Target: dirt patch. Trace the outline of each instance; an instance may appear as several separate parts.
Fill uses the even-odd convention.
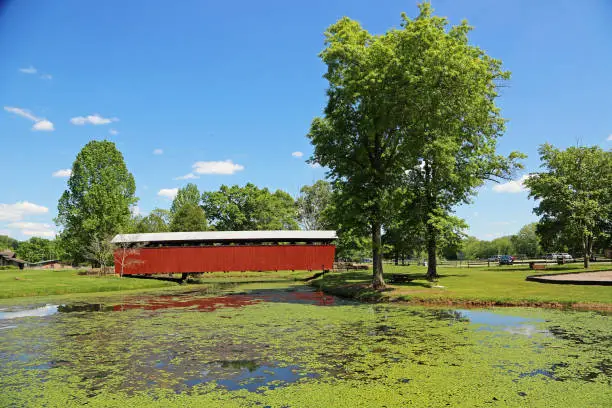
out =
[[[590,272],[570,273],[547,275],[536,275],[528,276],[525,280],[543,283],[570,284],[585,285],[608,285],[612,286],[612,271],[599,271],[597,272]]]

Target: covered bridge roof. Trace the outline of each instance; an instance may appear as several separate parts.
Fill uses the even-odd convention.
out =
[[[230,241],[235,242],[237,241],[286,242],[329,241],[337,239],[336,231],[316,231],[282,230],[275,231],[267,230],[260,231],[217,231],[195,232],[176,232],[154,233],[126,234],[121,234],[117,235],[112,239],[111,243],[178,242],[182,241],[189,242],[203,241],[216,242]]]

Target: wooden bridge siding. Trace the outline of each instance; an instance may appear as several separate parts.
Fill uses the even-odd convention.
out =
[[[154,274],[211,272],[220,271],[264,271],[287,270],[332,270],[335,252],[335,245],[272,245],[266,246],[248,245],[232,246],[175,247],[141,248],[138,254],[131,255],[125,263],[124,274]],[[115,273],[120,274],[121,266],[118,261],[120,248],[115,253]]]

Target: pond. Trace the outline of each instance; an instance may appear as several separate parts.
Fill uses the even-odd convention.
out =
[[[234,285],[226,290],[172,294],[109,297],[88,303],[56,303],[0,308],[0,406],[155,406],[352,407],[524,406],[537,407],[609,406],[612,401],[612,326],[608,315],[591,312],[511,308],[497,309],[442,309],[390,304],[362,304],[319,293],[306,286],[269,284],[264,286]]]

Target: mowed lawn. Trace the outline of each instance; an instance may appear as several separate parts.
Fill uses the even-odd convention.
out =
[[[177,283],[159,280],[122,278],[113,275],[101,276],[92,276],[78,275],[77,270],[61,270],[57,271],[25,269],[26,270],[0,270],[0,299],[10,298],[67,294],[118,291],[177,286]]]
[[[252,283],[278,281],[299,281],[307,277],[312,276],[314,272],[304,271],[225,272],[206,273],[189,279],[188,285],[181,285],[177,282],[154,279],[136,279],[127,277],[121,278],[115,275],[97,276],[79,275],[77,270],[64,270],[56,271],[27,269],[23,270],[0,270],[0,299],[18,298],[44,296],[96,293],[168,288],[174,287],[178,290],[187,289],[194,284],[198,286],[205,286],[244,283]],[[181,274],[175,274],[174,278],[179,278]]]
[[[548,284],[526,281],[525,278],[530,275],[559,273],[564,272],[587,272],[578,264],[560,266],[554,265],[545,270],[534,271],[523,265],[507,267],[498,266],[469,268],[439,267],[440,279],[432,284],[425,279],[426,268],[422,266],[406,266],[384,265],[384,271],[387,278],[392,274],[404,275],[413,280],[405,283],[388,283],[388,291],[376,292],[366,286],[371,280],[371,269],[367,271],[355,271],[329,274],[314,282],[314,284],[329,292],[357,298],[385,300],[397,300],[418,303],[468,303],[502,305],[560,305],[569,306],[598,305],[612,308],[612,286],[575,285],[561,284]],[[594,264],[588,271],[611,270],[612,264]]]

